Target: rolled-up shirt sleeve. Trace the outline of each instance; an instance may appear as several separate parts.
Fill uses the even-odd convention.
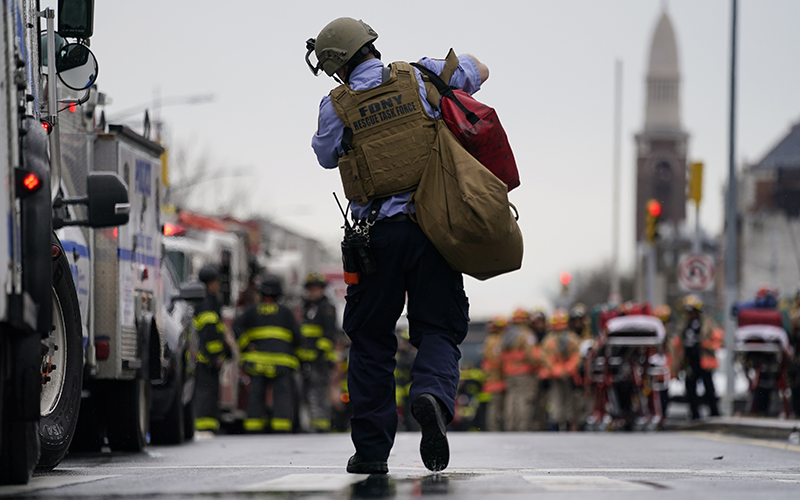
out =
[[[336,168],[338,165],[338,159],[342,152],[341,147],[344,125],[336,114],[329,96],[325,96],[322,100],[319,107],[318,128],[312,139],[312,147],[321,166],[328,169]]]
[[[459,65],[455,71],[449,83],[453,87],[460,88],[469,94],[473,94],[481,89],[481,79],[479,70],[476,64],[472,58],[466,55],[458,55]],[[420,60],[419,63],[440,75],[447,61],[442,60],[436,60],[425,57]]]

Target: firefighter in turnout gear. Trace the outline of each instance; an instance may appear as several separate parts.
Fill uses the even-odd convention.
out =
[[[550,380],[549,401],[551,409],[551,424],[558,430],[567,430],[570,423],[574,430],[578,424],[574,401],[573,394],[580,371],[579,337],[568,328],[569,314],[564,308],[558,308],[553,313],[551,320],[551,332],[546,336],[542,346],[542,366],[540,373],[542,377]]]
[[[506,383],[504,417],[505,431],[519,431],[523,432],[532,430],[534,403],[538,395],[539,382],[535,374],[537,369],[533,357],[533,351],[536,344],[536,339],[529,325],[529,313],[521,309],[517,309],[513,314],[512,321],[503,338],[501,355],[503,376]]]
[[[506,385],[503,376],[501,353],[501,345],[508,325],[506,319],[501,317],[494,317],[487,325],[488,334],[483,344],[481,368],[484,373],[485,379],[482,390],[489,397],[486,406],[486,430],[493,432],[503,431],[503,414]]]
[[[307,399],[311,430],[317,432],[328,432],[331,428],[331,407],[329,399],[329,387],[332,369],[338,357],[334,349],[336,337],[336,311],[325,295],[325,289],[328,283],[324,275],[316,273],[310,273],[305,282],[306,297],[303,307],[303,321],[300,329],[303,341],[296,352],[301,364],[305,387],[304,394]]]
[[[542,431],[547,429],[547,411],[550,383],[549,379],[542,378],[537,368],[536,375],[538,382],[538,396],[535,401],[534,406],[534,417],[532,430],[537,431]],[[537,344],[533,352],[533,357],[538,366],[541,366],[541,349],[544,339],[547,334],[547,318],[543,309],[537,308],[531,314],[530,321],[531,327],[536,338]]]
[[[431,107],[420,71],[404,61],[393,62],[387,71],[374,44],[379,34],[363,21],[340,17],[327,24],[316,37],[306,41],[306,61],[315,76],[321,71],[342,83],[320,101],[317,128],[311,143],[321,167],[338,169],[358,232],[351,228],[348,234],[360,236],[344,240],[343,253],[349,284],[342,328],[351,340],[348,381],[353,410],[351,437],[356,451],[347,464],[348,473],[388,473],[387,460],[394,442],[398,422],[394,373],[397,342],[394,329],[407,301],[410,343],[418,350],[413,367],[410,394],[412,415],[421,425],[420,455],[425,466],[434,472],[447,468],[450,455],[445,426],[453,419],[460,375],[458,346],[468,334],[468,304],[461,273],[453,270],[412,217],[414,206],[411,196],[419,185],[422,173],[435,150],[438,111]],[[490,75],[487,67],[470,55],[461,55],[448,83],[472,95]],[[441,75],[447,61],[421,58],[419,64]]]
[[[685,383],[687,396],[691,409],[692,419],[700,418],[699,409],[700,399],[697,394],[697,380],[702,380],[705,390],[705,399],[710,409],[711,416],[719,416],[717,405],[715,389],[711,373],[719,366],[714,352],[721,346],[723,335],[722,331],[709,317],[703,316],[703,302],[695,295],[691,294],[684,297],[684,309],[687,317],[686,322],[680,332],[680,337],[684,350],[683,366],[686,373]]]
[[[276,301],[283,294],[280,278],[274,275],[265,275],[260,282],[257,289],[260,295],[260,301],[246,309],[234,322],[234,330],[241,353],[240,362],[243,370],[249,375],[251,382],[247,405],[247,417],[244,422],[244,429],[248,432],[261,432],[269,428],[273,432],[291,432],[293,428],[296,402],[293,374],[299,367],[300,363],[295,353],[302,340],[298,324],[291,310]],[[268,386],[272,386],[273,400],[270,418],[267,418],[266,395]]]
[[[219,294],[221,282],[217,268],[210,264],[203,267],[198,274],[198,279],[206,285],[206,298],[194,308],[193,324],[199,338],[196,371],[195,406],[196,410],[195,429],[202,431],[218,432],[220,426],[218,401],[219,397],[219,374],[223,361],[232,355],[231,347],[226,343],[225,336],[226,329],[220,318],[221,304],[219,298]]]

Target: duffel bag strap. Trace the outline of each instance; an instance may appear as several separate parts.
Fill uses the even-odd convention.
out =
[[[419,63],[411,63],[411,65],[418,69],[428,80],[425,82],[428,102],[435,108],[440,109],[440,102],[442,97],[446,97],[450,99],[456,104],[470,124],[475,125],[479,120],[478,116],[473,112],[465,107],[453,93],[454,88],[448,85],[442,77]],[[448,69],[446,64],[443,73]],[[452,49],[448,57],[453,54]]]

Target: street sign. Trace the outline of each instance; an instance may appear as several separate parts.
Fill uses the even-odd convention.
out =
[[[714,258],[710,255],[704,254],[686,254],[681,256],[678,268],[678,279],[681,290],[691,292],[707,291],[712,289],[714,284],[715,270]]]

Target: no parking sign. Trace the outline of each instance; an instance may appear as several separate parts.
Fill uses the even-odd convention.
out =
[[[712,256],[705,254],[686,254],[680,257],[678,272],[678,279],[681,290],[693,292],[707,291],[713,288],[715,272],[714,260]]]

